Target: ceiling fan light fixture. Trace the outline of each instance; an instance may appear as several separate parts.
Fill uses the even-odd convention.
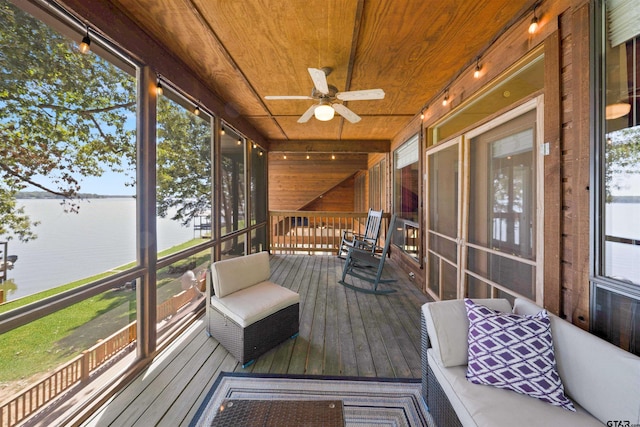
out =
[[[320,121],[329,121],[334,118],[335,111],[328,102],[322,100],[320,104],[315,108],[314,113],[315,118]]]

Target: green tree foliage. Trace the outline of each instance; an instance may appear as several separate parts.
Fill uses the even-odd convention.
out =
[[[211,156],[211,129],[210,122],[199,117],[165,97],[160,97],[157,112],[158,117],[157,122],[157,214],[162,217],[166,217],[169,213],[171,208],[177,208],[171,219],[178,221],[187,226],[193,217],[203,214],[210,214],[211,208],[212,169]]]
[[[625,177],[640,173],[640,125],[611,132],[607,136],[607,143],[605,151],[605,157],[606,165],[605,169],[606,199],[607,203],[611,202],[616,190],[623,190],[628,181]]]
[[[9,3],[2,0],[0,6],[0,136],[0,235],[9,239],[15,237],[24,241],[34,238],[33,223],[16,205],[15,194],[29,185],[63,197],[67,211],[78,211],[77,200],[83,177],[100,177],[107,169],[130,176],[133,184],[132,173],[135,169],[135,130],[126,122],[134,116],[136,100],[136,79],[94,54],[83,55],[78,52],[75,43]]]

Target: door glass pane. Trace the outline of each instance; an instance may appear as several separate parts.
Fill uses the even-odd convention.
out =
[[[487,249],[470,250],[468,254],[468,268],[492,281],[531,299],[535,299],[535,268],[530,264],[502,256],[503,253],[535,262],[536,248],[535,236],[536,232],[536,190],[535,125],[536,111],[533,110],[492,129],[470,140],[470,187],[469,242]]]

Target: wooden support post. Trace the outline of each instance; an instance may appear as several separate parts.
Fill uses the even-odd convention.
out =
[[[86,350],[82,352],[81,371],[81,382],[86,382],[89,380],[90,368],[90,351]]]

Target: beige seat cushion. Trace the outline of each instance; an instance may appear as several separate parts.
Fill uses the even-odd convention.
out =
[[[486,385],[480,385],[471,383],[466,380],[466,366],[457,366],[446,368],[434,356],[434,349],[428,349],[429,364],[435,376],[451,403],[463,426],[494,427],[507,427],[516,426],[539,427],[559,426],[566,427],[580,427],[603,426],[600,422],[577,404],[575,413],[544,402],[538,399],[508,390],[500,389]]]
[[[299,303],[300,299],[299,294],[286,288],[269,281],[265,281],[256,285],[237,291],[222,298],[215,296],[211,296],[211,304],[221,312],[242,327],[246,327],[282,309],[294,304]]]

